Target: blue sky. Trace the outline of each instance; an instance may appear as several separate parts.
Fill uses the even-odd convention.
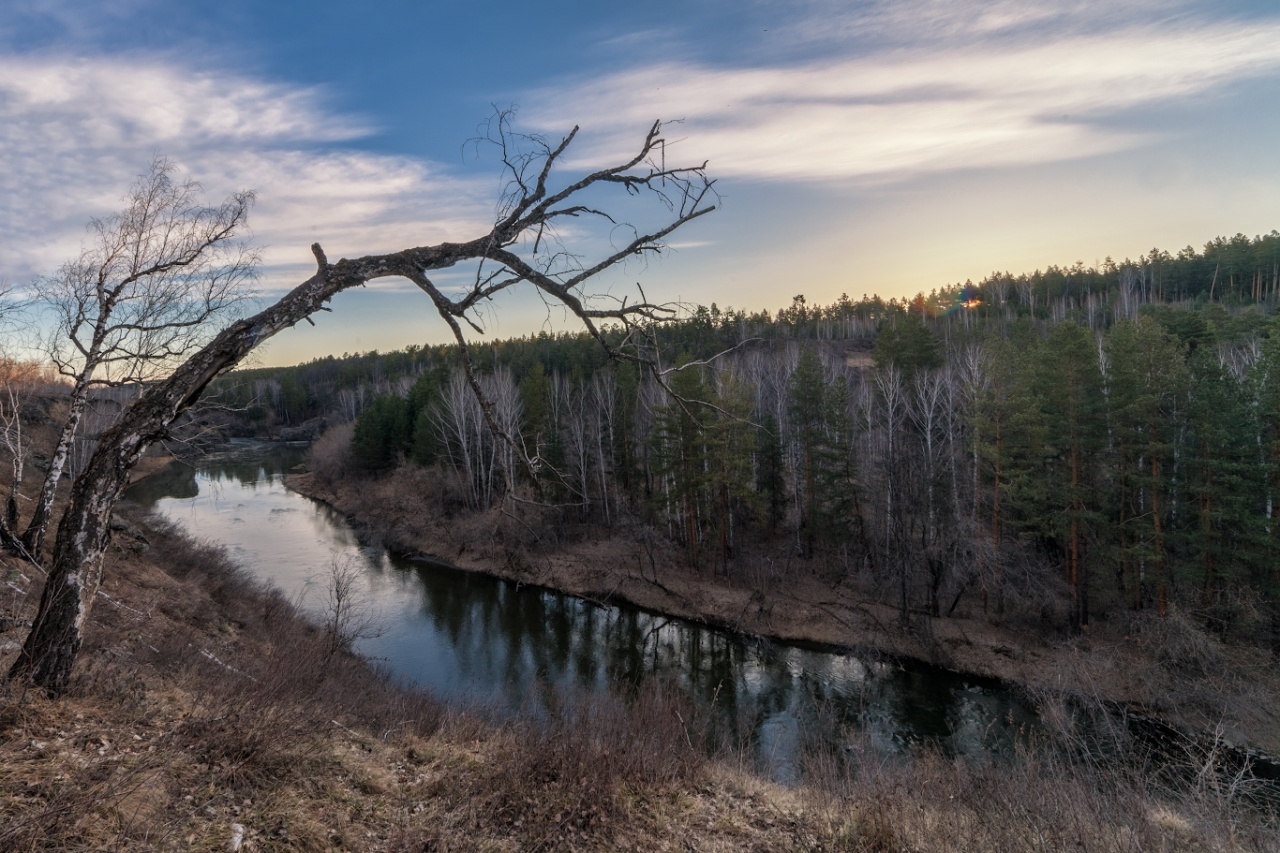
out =
[[[491,221],[499,180],[494,162],[464,155],[463,144],[496,106],[519,105],[521,128],[553,135],[584,127],[571,164],[583,168],[633,147],[653,119],[679,119],[670,156],[709,161],[723,197],[721,209],[675,236],[676,251],[627,276],[660,298],[776,310],[798,293],[825,303],[841,293],[901,296],[985,275],[1201,244],[1217,234],[1259,234],[1280,227],[1280,11],[1271,3],[1130,0],[830,2],[826,0],[694,0],[640,4],[461,2],[310,3],[17,0],[0,8],[0,281],[19,285],[77,252],[88,217],[110,213],[155,153],[169,156],[217,198],[238,187],[258,190],[252,232],[264,249],[263,290],[276,293],[310,274],[309,243],[319,240],[332,258],[475,236]],[[334,313],[281,335],[261,358],[266,364],[447,338],[421,295],[389,282],[336,299]],[[514,296],[485,314],[486,331],[498,337],[567,326],[537,301]]]

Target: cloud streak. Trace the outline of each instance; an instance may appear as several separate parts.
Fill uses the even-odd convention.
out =
[[[1046,41],[1072,36],[1103,33],[1155,22],[1168,23],[1187,16],[1193,7],[1190,0],[967,0],[875,0],[851,4],[845,0],[797,0],[802,4],[800,13],[786,17],[776,31],[785,38],[810,51],[820,45],[848,45],[851,40],[884,48],[989,43],[1007,43],[1010,39],[1031,38]]]
[[[204,183],[211,202],[240,187],[257,189],[260,201],[251,219],[257,241],[265,246],[264,283],[269,290],[289,286],[310,272],[309,243],[319,240],[334,254],[374,252],[469,236],[492,217],[474,181],[421,160],[359,151],[350,144],[374,131],[368,121],[327,110],[320,90],[276,84],[234,75],[192,71],[173,63],[112,58],[83,58],[0,56],[0,231],[7,236],[0,247],[0,275],[18,283],[52,269],[78,250],[87,218],[118,210],[123,193],[155,153],[173,158],[186,174]]]
[[[1211,23],[1182,20],[1046,38],[1041,34],[992,40],[991,34],[1040,25],[1044,10],[1018,15],[1011,8],[970,24],[969,37],[939,45],[885,48],[852,58],[824,58],[772,67],[718,67],[691,62],[666,62],[633,69],[580,84],[539,89],[525,100],[548,105],[534,112],[533,121],[549,130],[579,123],[598,133],[587,156],[602,160],[655,117],[687,117],[684,127],[670,135],[688,138],[685,147],[711,159],[716,174],[767,180],[896,180],[939,171],[1047,163],[1116,151],[1142,144],[1152,133],[1125,121],[1126,113],[1202,96],[1231,83],[1272,74],[1280,67],[1280,22]],[[906,27],[902,20],[887,29]]]

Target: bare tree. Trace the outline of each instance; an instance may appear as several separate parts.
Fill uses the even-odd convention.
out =
[[[364,583],[364,568],[359,557],[350,554],[340,555],[334,553],[325,574],[308,580],[308,586],[317,586],[323,591],[324,599],[320,606],[323,614],[324,648],[326,658],[352,651],[359,641],[381,637],[385,630],[381,615],[372,605],[366,594]]]
[[[901,474],[903,433],[909,404],[907,384],[901,372],[894,365],[875,371],[873,380],[882,405],[881,413],[885,439],[884,462],[884,507],[884,553],[887,564],[898,563],[899,597],[899,621],[904,628],[909,624],[909,608],[910,566],[900,549],[902,521],[896,513],[902,513],[895,500],[899,495]]]
[[[36,299],[53,318],[46,351],[59,372],[72,383],[67,414],[43,486],[22,540],[29,553],[38,554],[51,518],[53,500],[84,414],[91,387],[99,385],[117,386],[152,379],[166,372],[210,337],[209,323],[235,307],[256,266],[257,256],[238,238],[254,196],[248,192],[235,193],[216,208],[201,205],[199,184],[177,180],[172,162],[157,158],[133,186],[125,209],[119,215],[89,223],[90,243],[78,257],[64,264],[57,274],[35,280]]]
[[[492,442],[491,462],[489,467],[490,501],[493,500],[497,474],[501,475],[503,487],[510,492],[518,468],[517,453],[524,454],[525,443],[519,434],[523,413],[523,406],[518,387],[509,368],[499,365],[490,376],[483,377],[482,386],[485,399],[491,402],[493,410],[493,419],[502,433],[517,440],[509,442]]]
[[[14,294],[14,288],[9,284],[4,282],[0,282],[0,327],[7,326],[18,311],[19,304]]]
[[[479,404],[462,371],[457,369],[444,389],[440,404],[434,413],[437,429],[452,461],[456,473],[465,482],[468,505],[476,509],[485,505],[480,474],[482,464],[481,449],[485,437],[481,427],[482,417]]]
[[[485,423],[481,401],[486,401],[492,406],[493,418],[501,434],[517,440],[523,411],[519,391],[508,368],[500,366],[491,374],[476,377],[483,396],[478,396],[471,388],[465,371],[457,369],[444,389],[441,400],[432,413],[435,428],[448,452],[456,473],[466,486],[468,505],[474,508],[490,507],[501,494],[499,486],[509,490],[518,467],[517,454],[523,454],[524,442],[498,440],[498,434]]]
[[[27,443],[24,427],[24,409],[33,391],[47,380],[46,372],[37,361],[16,356],[5,346],[0,343],[0,450],[7,454],[10,469],[8,487],[0,514],[0,547],[19,552],[23,549],[16,532],[19,517],[18,504],[25,475],[25,458]],[[17,299],[13,287],[0,282],[0,330],[8,341],[19,320],[23,306]]]
[[[23,429],[23,409],[31,393],[43,379],[43,373],[39,364],[33,361],[14,358],[0,351],[0,445],[9,456],[10,477],[3,515],[0,519],[0,544],[11,547],[14,543],[14,531],[18,522],[18,499],[24,478],[26,441]]]
[[[612,484],[617,481],[612,468],[612,457],[616,443],[616,425],[619,391],[613,372],[597,372],[591,378],[591,391],[595,423],[595,444],[597,472],[606,525],[611,523]]]
[[[509,113],[500,113],[491,124],[485,141],[498,149],[508,182],[494,227],[470,241],[409,248],[396,252],[330,262],[318,243],[312,246],[317,272],[267,309],[230,325],[145,392],[101,439],[84,472],[73,482],[69,502],[61,518],[37,617],[8,677],[29,680],[56,696],[65,692],[82,640],[81,631],[101,579],[111,510],[138,458],[151,443],[163,437],[177,416],[193,404],[213,379],[236,365],[261,342],[319,310],[337,293],[382,277],[405,277],[425,292],[458,341],[466,374],[495,436],[506,435],[481,391],[471,363],[461,323],[479,327],[473,315],[478,306],[506,289],[527,283],[577,318],[610,354],[654,366],[639,345],[655,322],[670,315],[667,309],[640,296],[637,300],[593,294],[585,287],[595,275],[638,255],[659,251],[667,234],[714,209],[713,182],[706,176],[706,164],[674,168],[665,164],[666,145],[660,121],[652,125],[635,155],[625,161],[565,182],[556,181],[555,168],[577,134],[577,127],[554,145],[541,138],[512,133]],[[649,229],[631,229],[619,240],[619,223],[605,208],[609,191],[656,200],[666,210],[661,221]],[[555,239],[559,223],[588,217],[609,225],[614,236],[607,249],[592,258],[568,250]],[[457,295],[449,295],[427,276],[430,271],[450,268],[463,261],[477,262],[473,284]],[[613,339],[606,337],[604,323],[614,323],[620,331]]]
[[[592,406],[585,386],[581,383],[576,384],[561,376],[561,380],[552,385],[563,398],[561,406],[565,414],[564,428],[566,457],[565,462],[566,473],[572,477],[571,490],[577,494],[579,499],[579,517],[585,520],[591,508],[591,451],[594,441],[589,420]]]

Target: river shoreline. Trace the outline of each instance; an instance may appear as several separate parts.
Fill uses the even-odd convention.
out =
[[[287,475],[285,484],[302,495],[326,504],[396,551],[430,557],[464,570],[562,592],[599,603],[620,603],[726,630],[785,642],[878,653],[891,657],[908,658],[974,676],[999,679],[1027,690],[1108,703],[1161,719],[1186,732],[1218,731],[1231,744],[1273,755],[1280,752],[1280,730],[1271,698],[1280,693],[1266,663],[1247,655],[1231,664],[1243,666],[1240,678],[1256,695],[1235,697],[1219,683],[1170,684],[1177,674],[1148,647],[1127,636],[1110,636],[1102,629],[1089,636],[1048,641],[1029,630],[966,616],[936,619],[914,614],[910,630],[900,629],[896,609],[866,599],[855,589],[796,574],[783,586],[750,585],[745,579],[710,576],[686,569],[674,554],[623,530],[594,531],[595,536],[553,547],[513,547],[495,532],[512,521],[496,513],[449,517],[431,505],[430,483],[422,473],[400,471],[386,478],[325,484],[309,473]]]

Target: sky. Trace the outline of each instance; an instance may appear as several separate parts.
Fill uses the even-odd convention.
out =
[[[130,185],[156,155],[170,158],[216,202],[238,188],[256,191],[250,234],[264,257],[258,284],[264,300],[286,291],[314,271],[309,244],[320,241],[332,260],[481,235],[491,226],[501,185],[498,163],[466,143],[497,109],[517,107],[517,128],[556,140],[577,124],[583,129],[564,161],[564,175],[614,161],[635,148],[654,119],[666,120],[667,159],[708,164],[720,196],[718,210],[677,232],[663,257],[621,270],[605,287],[641,284],[653,300],[775,311],[803,293],[811,304],[870,294],[899,298],[984,276],[1196,246],[1218,235],[1266,234],[1280,225],[1280,9],[1274,2],[1150,0],[691,0],[622,4],[437,0],[262,2],[255,0],[13,0],[0,6],[0,282],[20,289],[79,252],[89,219],[119,210]],[[385,281],[335,298],[332,312],[277,336],[256,359],[266,365],[450,339],[425,297],[403,281]],[[489,338],[574,328],[570,320],[516,292],[487,307],[480,319]]]

